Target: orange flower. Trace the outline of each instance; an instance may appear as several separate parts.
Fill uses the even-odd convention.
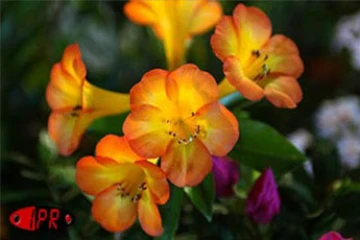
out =
[[[171,182],[180,187],[187,186],[194,186],[200,183],[203,179],[212,169],[212,162],[211,155],[218,156],[225,156],[233,147],[239,136],[238,124],[234,115],[218,102],[218,90],[215,80],[209,73],[201,71],[193,64],[186,64],[172,72],[159,69],[151,70],[144,75],[141,81],[130,90],[130,103],[132,112],[127,118],[123,126],[123,130],[129,141],[130,146],[140,155],[148,158],[161,157],[161,167]]]
[[[51,73],[51,78],[46,90],[46,99],[52,111],[48,123],[48,132],[58,147],[60,154],[67,156],[73,153],[78,146],[82,136],[93,120],[103,116],[118,114],[129,110],[129,95],[117,93],[101,89],[91,84],[85,79],[86,73],[86,69],[81,57],[81,53],[77,44],[73,44],[68,46],[65,50],[61,61],[53,66]]]
[[[143,0],[132,0],[126,4],[124,10],[126,15],[134,22],[143,25],[150,25],[159,39],[163,40],[166,57],[169,70],[172,70],[184,63],[186,51],[187,41],[191,39],[192,36],[201,34],[213,27],[220,18],[222,14],[222,10],[221,6],[217,1],[213,0],[157,0],[153,1]]]
[[[303,73],[303,64],[296,45],[289,38],[278,34],[271,37],[272,28],[270,20],[260,9],[253,7],[247,7],[240,3],[235,9],[232,16],[224,16],[216,26],[216,30],[211,39],[211,45],[216,56],[224,63],[223,68],[225,75],[228,80],[224,80],[220,85],[220,95],[223,96],[233,91],[237,90],[246,98],[250,100],[256,101],[261,99],[265,96],[271,103],[277,107],[290,108],[295,108],[302,99],[302,91],[296,79]]]
[[[157,205],[165,204],[168,200],[169,196],[169,186],[167,182],[165,174],[155,165],[147,161],[132,151],[125,137],[121,137],[113,135],[107,135],[96,145],[96,157],[87,156],[80,159],[77,164],[76,173],[76,181],[80,189],[86,193],[95,196],[92,206],[92,213],[95,220],[100,223],[102,227],[109,231],[114,232],[122,231],[130,227],[135,221],[138,213],[140,223],[145,232],[153,236],[158,236],[162,234],[163,230],[161,217]]]

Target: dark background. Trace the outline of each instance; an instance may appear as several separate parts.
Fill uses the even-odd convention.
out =
[[[34,239],[41,237],[53,237],[57,236],[61,239],[95,239],[112,237],[91,220],[90,211],[91,204],[77,189],[72,177],[76,160],[83,155],[92,153],[97,140],[109,132],[120,133],[122,115],[95,122],[84,138],[78,151],[70,158],[59,157],[46,136],[47,121],[50,111],[46,103],[44,94],[52,65],[60,60],[64,49],[68,44],[79,43],[87,70],[87,78],[90,82],[106,89],[122,92],[128,92],[132,85],[140,80],[141,76],[150,69],[166,67],[162,45],[149,28],[136,25],[125,17],[122,9],[125,2],[115,1],[2,1],[1,6],[1,236],[5,239],[24,239],[27,233],[13,228],[8,222],[8,214],[20,207],[33,204],[43,204],[62,207],[71,211],[78,220],[68,231],[58,235],[33,235]],[[323,100],[345,95],[360,95],[360,73],[350,65],[350,54],[347,50],[335,51],[333,44],[336,24],[343,16],[353,14],[360,10],[360,2],[352,1],[327,2],[323,1],[286,1],[263,2],[246,2],[246,4],[260,7],[271,19],[274,33],[282,33],[294,40],[298,47],[305,66],[305,71],[299,81],[303,89],[304,98],[297,109],[293,110],[276,109],[264,100],[250,109],[252,117],[268,123],[285,135],[301,127],[313,130],[313,114]],[[239,239],[235,229],[243,228],[242,223],[229,216],[216,216],[212,224],[208,224],[189,204],[185,204],[178,234],[189,237],[196,236],[218,239]],[[213,30],[205,34],[194,38],[187,57],[188,61],[211,73],[219,82],[223,78],[222,65],[212,52],[208,42]],[[306,235],[312,222],[297,222],[296,213],[288,225],[290,235],[276,235],[278,239],[307,239]],[[143,239],[145,236],[136,224],[127,234],[129,239]],[[225,14],[230,15],[238,2],[234,1],[221,1]],[[292,235],[291,227],[299,225],[303,224],[304,233]]]

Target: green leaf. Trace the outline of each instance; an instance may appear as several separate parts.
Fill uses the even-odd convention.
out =
[[[154,239],[161,240],[169,240],[174,239],[174,236],[178,226],[180,216],[182,199],[183,199],[183,193],[182,189],[170,184],[170,198],[166,204],[162,206],[160,206],[160,210],[164,229],[164,233],[159,237],[158,237]]]
[[[283,136],[270,126],[261,122],[248,119],[242,119],[239,121],[240,127],[240,138],[232,151],[229,155],[234,159],[259,171],[261,171],[268,166],[271,167],[275,175],[279,176],[301,165],[307,158],[299,151]]]
[[[205,177],[205,178],[201,184],[195,187],[185,187],[184,190],[187,194],[192,202],[195,206],[204,216],[209,222],[211,221],[213,212],[213,205],[215,197],[214,181],[212,172]]]
[[[122,125],[126,118],[128,114],[128,112],[127,112],[117,115],[109,116],[97,119],[91,124],[88,131],[93,134],[96,135],[101,135],[100,137],[104,136],[107,134],[111,134],[109,133],[120,135],[122,134]]]

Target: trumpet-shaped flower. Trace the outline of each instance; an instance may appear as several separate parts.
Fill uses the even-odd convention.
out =
[[[104,116],[118,114],[129,110],[129,95],[112,92],[94,86],[85,79],[86,75],[86,69],[81,57],[79,46],[76,44],[68,46],[65,50],[61,61],[53,66],[50,78],[51,78],[46,90],[46,99],[52,111],[48,121],[48,131],[58,148],[61,155],[70,155],[78,146],[82,136],[93,120]]]
[[[148,158],[161,157],[161,167],[171,182],[180,187],[185,186],[194,186],[200,183],[203,179],[212,169],[212,162],[211,155],[218,156],[225,156],[233,147],[239,136],[238,123],[233,114],[218,102],[218,89],[214,78],[209,74],[200,70],[193,64],[186,64],[171,72],[159,69],[152,70],[146,73],[138,84],[131,89],[130,94],[131,113],[124,122],[123,130],[129,141],[130,146],[140,155]]]
[[[277,107],[290,108],[295,108],[302,99],[302,91],[296,79],[303,73],[303,64],[296,46],[293,41],[283,35],[277,34],[271,37],[272,28],[270,20],[260,9],[253,7],[247,7],[240,3],[234,10],[233,16],[224,16],[216,26],[216,30],[211,39],[211,45],[216,56],[224,63],[223,68],[224,73],[227,79],[220,84],[220,95],[225,95],[233,91],[237,90],[246,98],[250,100],[256,101],[261,99],[265,96],[271,103]]]
[[[80,189],[86,193],[95,196],[92,206],[92,213],[95,220],[100,223],[102,227],[109,231],[114,232],[122,231],[130,227],[135,222],[137,215],[144,231],[150,235],[154,236],[158,236],[162,234],[163,230],[161,217],[157,205],[166,203],[169,197],[169,186],[167,182],[165,174],[155,165],[147,161],[132,151],[125,137],[121,137],[113,135],[107,135],[96,145],[96,157],[87,156],[80,159],[77,164],[76,171],[76,181]]]
[[[172,70],[184,63],[186,51],[187,41],[191,39],[192,36],[201,34],[213,27],[221,17],[222,13],[221,5],[216,0],[158,0],[154,1],[138,0],[133,0],[126,4],[124,10],[126,15],[134,22],[143,25],[150,25],[153,29],[157,37],[163,41],[169,71]]]

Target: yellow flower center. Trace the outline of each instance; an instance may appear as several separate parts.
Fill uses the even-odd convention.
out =
[[[117,183],[117,193],[119,197],[124,198],[128,198],[134,203],[141,199],[142,192],[147,189],[147,187],[145,179],[145,174],[143,170],[138,166],[134,164],[129,165],[127,164],[123,166],[125,167],[124,171],[122,175],[122,180]]]
[[[262,80],[270,73],[270,69],[267,67],[266,62],[268,60],[268,56],[267,54],[263,54],[260,50],[254,50],[251,52],[251,56],[248,61],[247,66],[244,70],[245,75],[249,78],[259,83]]]
[[[197,123],[196,118],[196,114],[192,111],[188,116],[184,117],[178,117],[171,119],[166,119],[165,123],[166,121],[169,136],[170,136],[176,139],[179,144],[187,144],[193,141],[194,138],[198,137],[201,131],[201,126]]]

